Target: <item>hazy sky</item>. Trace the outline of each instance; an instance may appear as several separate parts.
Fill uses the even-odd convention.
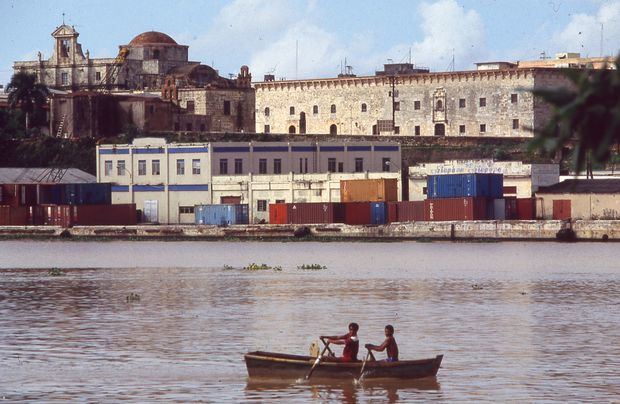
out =
[[[387,60],[406,61],[410,50],[414,63],[438,71],[447,71],[454,56],[456,70],[473,69],[473,63],[481,61],[538,59],[543,50],[549,55],[565,51],[580,52],[584,55],[597,56],[601,55],[601,37],[604,55],[617,54],[620,48],[620,0],[360,0],[356,1],[322,0],[175,0],[91,0],[71,1],[0,0],[0,39],[0,83],[7,84],[12,74],[12,62],[18,60],[35,60],[38,50],[48,59],[54,46],[50,33],[62,22],[63,11],[66,23],[76,27],[84,51],[89,50],[91,57],[114,57],[118,51],[118,45],[127,44],[136,34],[151,30],[167,33],[179,43],[189,45],[190,59],[214,66],[223,75],[238,71],[241,65],[248,64],[255,79],[262,79],[263,74],[274,70],[277,77],[295,78],[326,77],[338,75],[344,57],[358,75],[370,75]],[[299,46],[296,70],[296,42]]]

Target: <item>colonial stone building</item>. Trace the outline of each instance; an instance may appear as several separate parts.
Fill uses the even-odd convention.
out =
[[[375,76],[357,77],[347,75],[336,78],[255,82],[256,96],[256,132],[371,135],[394,134],[408,136],[477,136],[532,137],[531,128],[539,128],[547,122],[551,109],[532,94],[531,89],[567,86],[567,80],[557,68],[519,68],[509,62],[481,63],[475,71],[432,73],[422,69],[394,69],[378,72]]]

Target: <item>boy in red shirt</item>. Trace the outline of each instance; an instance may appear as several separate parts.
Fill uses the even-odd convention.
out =
[[[382,351],[387,350],[387,362],[394,362],[398,361],[398,357],[399,353],[397,344],[393,335],[394,333],[394,329],[392,325],[385,325],[385,334],[386,338],[382,344],[378,346],[371,344],[366,344],[365,347],[370,350],[378,351]]]
[[[321,336],[320,339],[327,339],[329,343],[339,345],[344,345],[342,357],[337,359],[343,362],[351,362],[358,361],[357,356],[359,348],[359,340],[357,336],[357,333],[359,329],[359,325],[356,323],[350,323],[348,327],[350,333],[340,336]]]

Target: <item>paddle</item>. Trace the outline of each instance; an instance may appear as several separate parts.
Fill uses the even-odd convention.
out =
[[[357,380],[359,381],[363,375],[364,370],[369,357],[372,357],[373,362],[375,359],[370,349],[368,349],[368,352],[363,362],[362,368],[361,369],[360,374]]]
[[[328,347],[329,343],[326,342],[324,338],[320,338],[321,342],[327,347],[327,351],[329,352],[331,356],[335,356],[334,352]]]
[[[329,342],[326,343],[323,339],[320,339],[324,342],[325,346],[324,348],[317,358],[309,372],[306,376],[305,379],[307,380],[310,378],[316,367],[319,363],[325,352],[325,351],[329,349]]]

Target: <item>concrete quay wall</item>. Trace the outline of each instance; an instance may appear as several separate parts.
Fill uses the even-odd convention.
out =
[[[137,238],[144,239],[155,238],[174,239],[178,238],[213,239],[286,239],[295,237],[295,233],[302,227],[307,227],[311,237],[320,240],[352,240],[375,239],[395,240],[416,239],[462,240],[555,240],[560,230],[573,229],[577,240],[620,240],[620,220],[580,220],[572,221],[546,220],[544,221],[487,221],[447,222],[407,222],[373,226],[353,226],[340,224],[294,225],[238,225],[226,227],[195,225],[152,225],[130,226],[78,226],[66,229],[54,226],[0,226],[0,238],[70,238],[74,237],[88,239],[108,238],[131,239]]]

